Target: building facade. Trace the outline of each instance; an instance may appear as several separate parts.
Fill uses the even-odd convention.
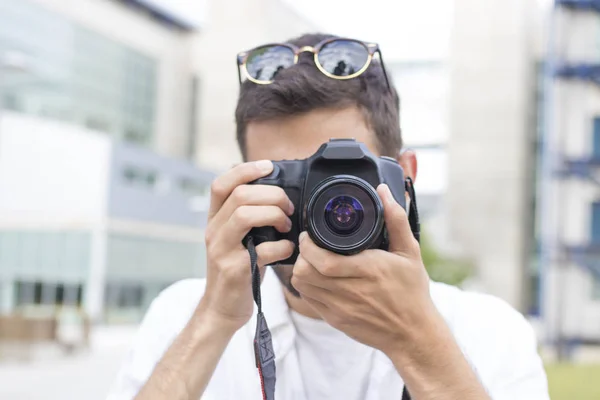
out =
[[[68,0],[0,0],[0,307],[3,312],[52,310],[58,305],[76,305],[95,321],[113,322],[138,320],[159,290],[181,278],[205,276],[204,234],[209,184],[216,174],[238,160],[233,114],[238,91],[237,73],[234,56],[237,52],[268,40],[282,39],[305,32],[309,26],[277,0],[172,2],[164,0],[118,0],[73,2]]]
[[[545,207],[540,210],[540,228],[543,276],[542,311],[546,324],[548,340],[562,344],[583,342],[600,343],[600,174],[600,48],[597,38],[600,31],[600,10],[594,1],[557,1],[551,14],[549,41],[551,50],[545,60],[547,64],[547,97],[544,102],[545,117],[544,136],[546,142],[543,148],[544,184],[540,193]]]
[[[535,156],[536,130],[535,122],[536,60],[535,35],[537,6],[535,2],[516,0],[493,0],[489,1],[465,0],[455,3],[450,58],[450,138],[448,142],[448,185],[447,200],[448,237],[454,247],[477,266],[477,277],[481,290],[501,297],[522,311],[527,311],[530,276],[529,266],[534,245]]]
[[[71,1],[53,0],[0,1],[0,155],[0,304],[4,314],[20,310],[50,310],[61,304],[80,307],[94,321],[137,320],[152,299],[164,287],[181,278],[204,275],[203,235],[208,188],[214,175],[191,164],[195,139],[195,76],[191,44],[205,16],[197,13],[192,19],[158,1],[84,1],[75,7]],[[20,60],[19,68],[12,68],[13,60]]]

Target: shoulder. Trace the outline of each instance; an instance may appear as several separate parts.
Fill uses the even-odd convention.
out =
[[[117,376],[110,393],[108,399],[112,400],[129,399],[134,397],[146,381],[154,368],[165,352],[188,322],[198,303],[204,294],[205,286],[205,279],[186,279],[175,283],[163,290],[152,302],[139,328],[138,332]]]
[[[524,316],[505,301],[497,297],[487,294],[465,291],[455,287],[440,283],[432,282],[430,287],[433,300],[450,325],[460,330],[468,322],[470,330],[493,329],[498,326],[502,326],[506,330],[517,330],[521,333],[533,334],[533,330]]]
[[[161,344],[161,347],[168,347],[171,343],[188,322],[197,306],[204,294],[206,283],[205,279],[185,279],[172,284],[161,292],[152,302],[140,326],[138,334],[138,339],[143,339],[148,338]]]
[[[463,352],[490,391],[497,393],[510,393],[514,390],[518,393],[537,393],[532,399],[544,398],[540,394],[548,390],[542,361],[537,352],[537,342],[535,332],[525,317],[505,301],[492,295],[465,291],[440,283],[431,283],[431,294],[436,305],[446,320]]]

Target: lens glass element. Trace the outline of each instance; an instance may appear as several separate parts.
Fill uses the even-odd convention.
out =
[[[350,196],[342,195],[333,198],[328,202],[325,208],[325,220],[329,229],[334,233],[341,235],[350,235],[354,233],[359,229],[364,217],[364,212],[362,204],[355,198]]]
[[[279,45],[268,45],[253,50],[248,56],[246,60],[246,68],[249,75],[255,80],[259,82],[269,82],[275,79],[275,77],[280,71],[293,65],[295,61],[295,56],[294,52],[290,47]]]
[[[362,70],[369,61],[369,52],[365,45],[359,42],[341,39],[330,42],[322,47],[318,54],[318,62],[326,72],[332,75],[341,77],[346,76],[351,76]]]

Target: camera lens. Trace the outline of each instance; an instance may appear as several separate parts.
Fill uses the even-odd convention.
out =
[[[373,186],[366,181],[358,177],[350,175],[335,175],[324,180],[314,188],[308,198],[305,214],[307,231],[319,246],[341,254],[353,254],[376,245],[381,240],[383,229],[383,206]]]
[[[342,195],[333,198],[328,202],[325,208],[325,220],[329,228],[335,233],[341,235],[349,235],[354,233],[360,226],[364,217],[364,212],[362,204],[355,198],[350,196]]]

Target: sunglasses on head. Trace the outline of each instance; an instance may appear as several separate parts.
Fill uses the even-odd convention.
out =
[[[305,46],[301,48],[289,43],[277,43],[262,45],[251,50],[239,53],[237,59],[239,80],[242,84],[242,74],[249,80],[257,84],[267,84],[272,83],[276,75],[282,70],[298,63],[300,54],[306,52],[313,53],[315,66],[325,75],[331,78],[341,80],[351,79],[359,76],[365,72],[371,63],[376,53],[377,55],[389,90],[390,86],[379,45],[374,43],[368,43],[353,39],[339,38],[332,38],[323,41],[314,46]]]

